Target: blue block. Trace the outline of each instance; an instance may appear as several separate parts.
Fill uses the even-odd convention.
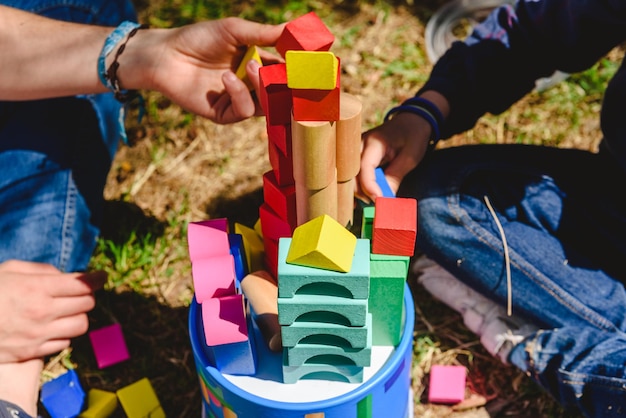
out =
[[[244,248],[243,240],[243,236],[240,234],[229,233],[228,236],[230,248],[230,254],[233,256],[235,265],[235,285],[237,289],[240,289],[240,284],[243,279],[248,273],[247,263]]]
[[[85,393],[80,383],[77,373],[73,370],[69,370],[68,372],[42,385],[40,397],[42,403],[51,417],[52,418],[59,418],[74,417],[78,416],[83,409],[85,400]]]
[[[378,167],[375,171],[375,175],[376,181],[379,186],[380,187],[383,194],[383,197],[395,197],[395,195],[391,189],[387,181],[382,168]]]

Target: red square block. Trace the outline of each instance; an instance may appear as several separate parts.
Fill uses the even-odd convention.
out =
[[[465,367],[461,366],[445,365],[432,365],[430,372],[430,377],[428,395],[429,402],[436,403],[453,404],[458,403],[465,399],[466,371]]]
[[[268,141],[268,147],[269,161],[276,178],[277,184],[281,186],[294,185],[293,168],[293,164],[291,148],[291,144],[288,144],[288,154],[282,153],[278,146],[272,142]]]
[[[266,123],[266,127],[268,139],[271,143],[275,144],[280,151],[287,156],[289,156],[292,148],[292,136],[291,125],[290,121],[289,123],[281,125],[271,125],[268,123]]]
[[[340,83],[340,66],[339,64],[337,76],[337,87],[331,90],[301,89],[291,89],[293,106],[293,118],[297,121],[337,121],[340,117],[340,98],[341,94]]]
[[[273,277],[277,277],[278,271],[278,250],[279,240],[263,237],[264,244],[265,254],[264,262],[265,260],[265,266],[267,270]]]
[[[267,123],[270,125],[282,125],[290,123],[291,117],[292,101],[291,92],[287,85],[286,63],[280,63],[271,65],[263,66],[259,69],[260,87],[259,100],[262,108],[266,116]]]
[[[334,36],[319,17],[314,12],[310,12],[287,23],[283,31],[276,44],[276,49],[284,59],[286,51],[291,50],[318,51],[328,51],[331,47],[334,41]]]
[[[277,181],[273,171],[269,171],[263,174],[263,186],[264,202],[268,204],[278,215],[281,219],[286,219],[293,231],[297,225],[296,214],[296,206],[295,185],[280,186]]]
[[[267,203],[263,203],[259,208],[259,212],[263,237],[266,238],[276,240],[283,237],[292,237],[292,228],[289,224],[286,219],[281,218]]]
[[[377,254],[381,254],[407,256],[413,256],[414,252],[415,241],[417,233],[417,200],[412,198],[404,198],[378,197],[375,202],[375,207],[372,234],[372,253]]]

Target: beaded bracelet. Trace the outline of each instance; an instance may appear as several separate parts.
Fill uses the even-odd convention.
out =
[[[119,66],[118,58],[123,52],[128,41],[136,34],[138,30],[146,28],[146,25],[141,25],[135,22],[125,21],[120,24],[106,39],[98,60],[98,73],[101,83],[114,93],[115,98],[122,103],[126,103],[138,96],[137,92],[133,90],[121,90],[120,83],[117,77],[117,70]],[[118,48],[114,60],[108,68],[105,68],[106,64],[106,58],[112,51],[125,37],[124,41]]]
[[[421,97],[415,97],[405,101],[400,105],[389,110],[385,116],[384,121],[388,121],[394,114],[405,112],[415,114],[425,119],[431,127],[430,143],[430,147],[434,147],[440,139],[440,130],[439,126],[442,124],[444,119],[442,114],[438,108],[431,102]]]

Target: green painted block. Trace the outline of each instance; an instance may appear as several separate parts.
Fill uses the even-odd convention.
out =
[[[355,299],[367,299],[369,294],[370,260],[370,240],[357,239],[353,261],[350,271],[346,273],[286,263],[287,256],[291,242],[291,238],[280,238],[278,252],[278,295],[282,298],[290,298],[297,294],[320,295],[338,296]]]
[[[394,274],[396,273],[400,276],[407,277],[410,265],[410,261],[411,257],[407,256],[394,255],[382,254],[378,254],[370,253],[370,260],[371,263],[370,268],[370,275],[372,276],[371,272],[373,268],[379,271],[380,269],[385,270],[389,268],[394,268]],[[397,263],[401,263],[402,267],[397,266]]]
[[[357,403],[357,418],[373,418],[372,395],[368,395]]]
[[[331,323],[309,322],[296,322],[291,325],[281,327],[281,334],[283,347],[293,347],[299,344],[321,344],[336,345],[342,347],[363,348],[367,347],[368,341],[368,335],[372,329],[373,320],[372,315],[368,314],[367,317],[366,325],[361,327],[352,327]]]
[[[363,367],[351,365],[346,365],[327,363],[309,363],[298,366],[288,366],[285,361],[285,355],[283,358],[283,383],[288,384],[293,384],[302,379],[313,379],[322,380],[341,381],[349,383],[362,383],[364,375],[363,372]]]
[[[373,342],[374,346],[387,345],[395,346],[400,342],[402,330],[403,306],[406,276],[399,275],[398,271],[400,267],[385,269],[375,267],[376,275],[370,279],[370,292],[368,310],[372,315],[373,319]],[[401,266],[402,262],[395,265]]]
[[[361,239],[367,239],[372,240],[373,223],[375,212],[375,206],[367,206],[363,208],[363,216],[361,230]]]
[[[278,322],[282,325],[290,325],[295,322],[326,322],[330,321],[347,326],[365,326],[366,320],[368,303],[367,299],[350,299],[334,296],[297,294],[291,298],[278,298]]]

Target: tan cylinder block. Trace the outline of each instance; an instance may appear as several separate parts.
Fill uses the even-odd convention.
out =
[[[347,181],[337,183],[337,221],[342,225],[349,229],[352,225],[354,220],[354,199],[355,177]]]
[[[340,118],[336,124],[336,152],[337,178],[339,182],[344,182],[356,177],[360,170],[360,154],[362,127],[362,103],[358,98],[348,93],[342,92],[340,98]]]
[[[311,220],[317,217],[325,214],[337,220],[337,183],[335,179],[335,174],[331,182],[326,188],[314,190],[306,189],[300,184],[296,182],[296,194],[297,220],[298,226]]]
[[[255,320],[267,345],[272,352],[279,352],[282,350],[281,327],[278,321],[278,306],[277,302],[278,294],[278,289],[276,281],[267,271],[259,270],[245,276],[241,281],[241,286],[242,292],[248,301],[255,314]]]
[[[295,182],[310,190],[316,190],[325,188],[335,179],[336,161],[336,123],[329,121],[295,121],[292,116],[292,148],[293,174]]]

